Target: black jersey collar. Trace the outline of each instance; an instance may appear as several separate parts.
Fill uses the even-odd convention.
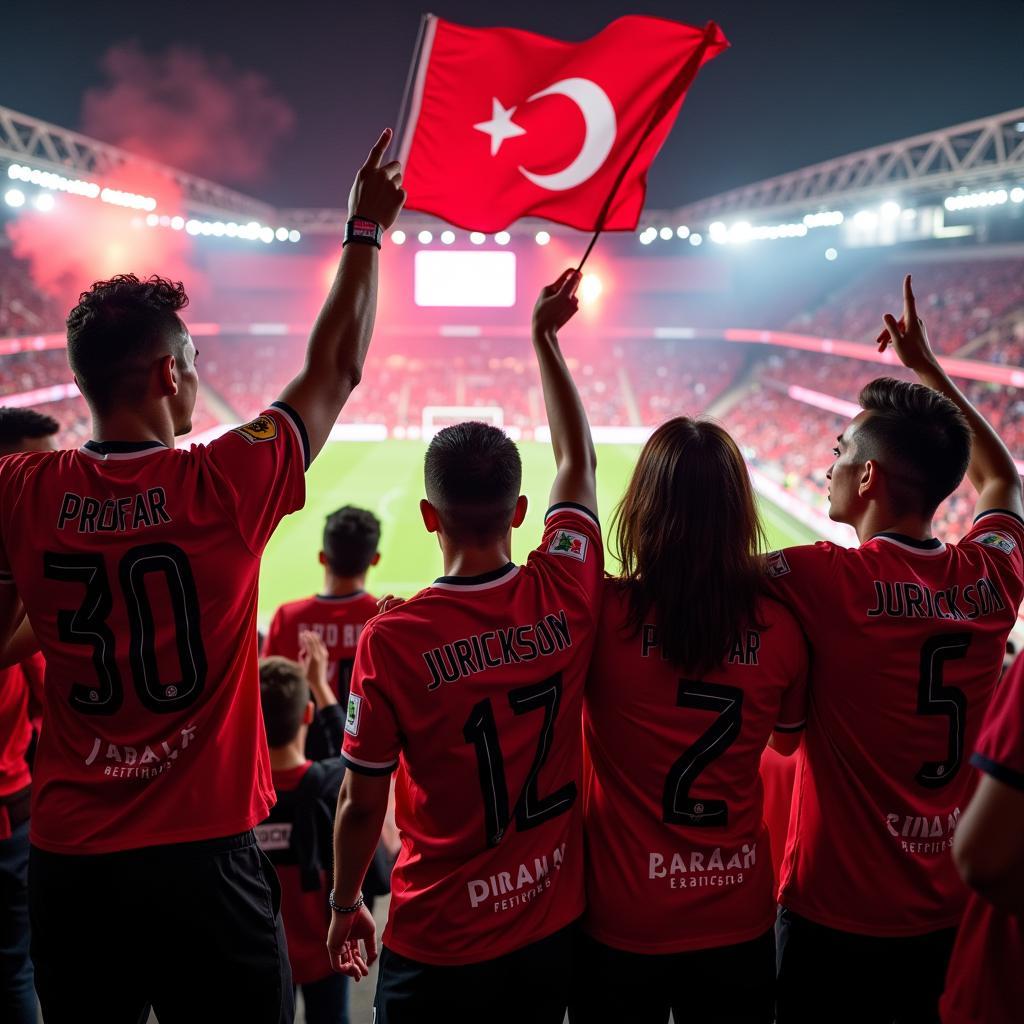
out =
[[[923,551],[931,551],[941,549],[944,545],[940,539],[935,537],[924,540],[915,538],[896,532],[885,531],[874,535],[871,539],[885,539],[912,548]]]

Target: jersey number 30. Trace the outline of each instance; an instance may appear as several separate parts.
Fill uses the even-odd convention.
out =
[[[142,705],[157,713],[173,713],[195,702],[206,682],[207,664],[200,628],[196,583],[186,554],[173,544],[161,543],[134,547],[126,553],[119,564],[119,581],[129,621],[129,660],[133,683]],[[97,682],[72,684],[69,701],[81,714],[113,715],[123,703],[123,688],[115,650],[115,636],[106,622],[113,607],[113,596],[104,558],[100,555],[44,553],[45,578],[84,586],[85,593],[78,609],[57,611],[58,636],[64,643],[90,646]],[[147,586],[147,576],[163,577],[172,613],[181,679],[161,680],[156,651],[156,626]]]

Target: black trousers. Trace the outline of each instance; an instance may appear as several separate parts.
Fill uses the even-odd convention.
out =
[[[275,871],[250,832],[220,839],[90,856],[56,855],[32,847],[29,864],[29,902],[35,981],[46,1024],[134,1024],[145,1021],[152,1007],[163,1024],[211,1024],[235,1020],[253,1024],[291,1024],[294,1012],[291,976],[280,912],[280,889]]]
[[[562,1024],[568,1003],[575,926],[571,926],[541,940],[501,957],[468,965],[452,966],[429,965],[403,957],[385,946],[381,953],[375,1003],[375,1024],[527,1024]]]
[[[578,939],[570,1013],[571,1024],[668,1024],[670,1009],[676,1024],[772,1024],[774,1017],[775,947],[773,930],[754,940],[729,946],[669,954],[641,954],[610,948],[583,934]]]
[[[955,927],[911,937],[874,937],[844,932],[814,923],[782,906],[777,919],[778,969],[777,1024],[819,1024],[823,1020],[853,1024],[939,1024],[938,1003],[956,935]]]

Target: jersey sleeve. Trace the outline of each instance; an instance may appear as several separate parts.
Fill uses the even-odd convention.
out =
[[[275,528],[284,516],[302,507],[305,499],[304,473],[310,462],[309,443],[304,424],[298,414],[284,403],[277,402],[253,421],[228,432],[204,448],[220,499],[252,552],[261,554]]]
[[[528,565],[540,569],[577,591],[587,605],[598,611],[603,590],[604,554],[600,525],[596,515],[582,505],[567,502],[554,505],[546,512],[544,533],[540,544],[529,556]]]
[[[358,773],[372,775],[390,774],[397,766],[401,746],[400,733],[396,711],[389,697],[387,672],[384,663],[383,641],[372,628],[367,628],[360,639],[353,668],[344,728],[345,733],[342,751],[342,759],[348,768]]]
[[[975,520],[971,529],[958,543],[959,548],[973,544],[982,550],[984,558],[990,570],[1001,582],[1012,606],[1016,608],[1024,597],[1024,521],[1015,513],[1007,510],[991,509],[980,514]]]
[[[825,599],[834,581],[834,574],[842,549],[829,542],[820,542],[815,544],[793,547],[770,552],[766,557],[767,592],[792,612],[804,633],[814,637],[816,622],[820,616],[832,614]]]
[[[1024,792],[1024,673],[1024,657],[1019,656],[997,689],[971,761],[973,765],[1000,781]]]

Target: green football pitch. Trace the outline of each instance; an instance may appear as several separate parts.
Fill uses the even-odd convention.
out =
[[[308,473],[306,507],[282,522],[263,557],[259,608],[261,624],[265,626],[278,604],[317,592],[322,583],[322,571],[317,559],[324,519],[330,512],[347,503],[374,510],[382,522],[381,561],[368,577],[367,586],[372,593],[409,596],[443,573],[436,538],[425,531],[419,513],[419,501],[423,495],[422,466],[424,447],[420,441],[391,441],[380,443],[340,442],[328,444]],[[520,561],[539,542],[554,465],[550,446],[533,442],[520,444],[524,473],[523,489],[530,502],[526,522],[514,534],[513,558]],[[599,515],[606,525],[623,492],[640,448],[633,446],[606,446],[598,446]],[[761,501],[761,512],[771,548],[810,542],[818,538],[771,503]]]

